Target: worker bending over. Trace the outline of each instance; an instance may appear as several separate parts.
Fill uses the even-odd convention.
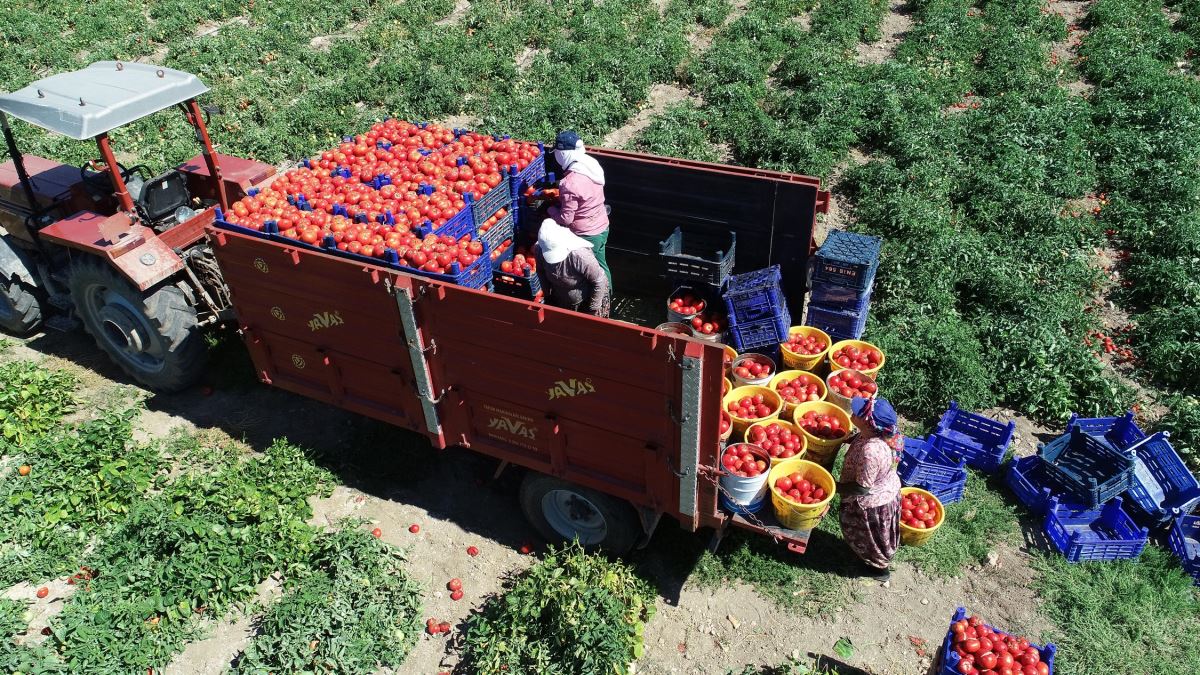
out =
[[[537,254],[539,259],[537,268],[546,301],[552,305],[601,317],[609,316],[610,290],[608,280],[594,253],[593,244],[548,218],[542,222],[538,233]]]

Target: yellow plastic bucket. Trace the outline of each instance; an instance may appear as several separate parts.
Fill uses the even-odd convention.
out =
[[[727,417],[730,421],[730,427],[720,434],[720,442],[723,444],[731,437],[734,431],[732,420],[732,416],[727,411],[721,410],[722,421]]]
[[[772,503],[778,520],[783,527],[793,530],[810,530],[815,528],[828,509],[836,490],[834,479],[830,473],[820,465],[804,459],[788,459],[773,465],[768,473],[767,486],[770,491]],[[803,505],[783,496],[775,487],[776,479],[799,472],[803,477],[826,491],[826,498],[815,504]]]
[[[786,368],[813,371],[821,366],[830,346],[832,341],[829,335],[817,328],[810,326],[797,326],[789,328],[789,336],[799,334],[805,337],[817,337],[823,340],[826,346],[825,350],[817,354],[805,355],[795,353],[786,348],[786,342],[781,344],[780,351],[783,364]]]
[[[870,375],[866,375],[859,371],[851,369],[838,369],[830,372],[826,377],[824,382],[827,394],[824,399],[837,405],[849,413],[851,411],[850,404],[852,400],[836,392],[829,383],[829,379],[838,373],[845,372],[852,372],[857,373],[864,379],[875,383],[875,378]]]
[[[778,391],[779,387],[785,382],[789,382],[801,376],[806,376],[815,381],[819,388],[820,400],[825,400],[827,397],[828,390],[825,382],[818,376],[808,371],[798,370],[785,370],[772,377],[768,385],[772,390]],[[790,418],[798,404],[789,402],[784,399],[784,407],[781,417]]]
[[[860,349],[870,348],[878,351],[880,355],[880,364],[875,368],[858,371],[866,375],[875,376],[886,363],[886,353],[878,347],[868,342],[857,340],[843,340],[832,345],[827,351],[827,359],[829,364],[830,372],[840,370],[844,368],[833,361],[833,355],[842,348],[852,346],[857,347]]]
[[[723,345],[724,355],[723,365],[727,374],[731,370],[733,361],[737,359],[739,355],[737,351],[732,347],[727,345]]]
[[[733,428],[736,433],[743,434],[750,425],[761,420],[778,418],[782,408],[782,400],[778,393],[764,386],[749,385],[736,387],[722,398],[722,410],[728,412],[729,404],[746,396],[752,396],[758,394],[762,394],[764,398],[764,403],[771,408],[772,413],[765,418],[744,419],[732,413],[728,413],[733,421]]]
[[[853,430],[849,414],[834,404],[825,401],[803,403],[797,406],[792,417],[793,422],[800,428],[806,439],[807,450],[806,459],[820,464],[826,467],[830,467],[842,445],[850,439]],[[827,439],[816,436],[803,429],[800,420],[810,411],[820,414],[830,414],[839,418],[847,432],[844,436],[838,439]]]
[[[766,427],[772,424],[777,424],[798,435],[800,442],[800,447],[796,450],[796,454],[791,457],[784,458],[771,456],[771,463],[772,466],[780,462],[792,459],[799,459],[804,457],[807,449],[807,439],[800,428],[792,422],[782,418],[778,418],[759,421],[752,424],[747,428],[744,436],[745,442],[759,445],[755,441],[751,440],[751,430],[756,427]],[[770,456],[771,451],[767,450]]]
[[[911,546],[921,546],[931,539],[936,530],[942,525],[945,519],[945,513],[944,506],[937,497],[922,489],[914,487],[902,487],[901,495],[916,493],[924,495],[933,499],[936,505],[937,519],[933,527],[926,529],[914,528],[902,522],[899,523],[901,544]],[[767,480],[773,486],[773,480],[770,473]]]
[[[732,381],[729,377],[723,378],[723,383],[722,396],[727,394],[734,388]]]

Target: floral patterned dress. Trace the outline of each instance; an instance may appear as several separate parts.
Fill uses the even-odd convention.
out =
[[[860,436],[850,444],[841,473],[841,482],[853,482],[867,489],[866,495],[842,495],[840,522],[845,540],[858,557],[869,566],[879,569],[887,568],[899,547],[900,481],[895,469],[895,453],[886,441],[877,437],[867,439]]]

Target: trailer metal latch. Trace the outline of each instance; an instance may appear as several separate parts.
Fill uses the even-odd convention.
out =
[[[437,348],[436,341],[435,339],[431,339],[426,347],[423,348],[416,344],[410,341],[407,344],[410,350],[415,350],[426,354],[431,353],[436,354]]]

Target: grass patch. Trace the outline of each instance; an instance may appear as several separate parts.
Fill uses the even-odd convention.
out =
[[[897,556],[897,561],[910,563],[923,573],[935,576],[951,577],[958,576],[965,567],[985,563],[988,554],[1000,543],[1018,543],[1020,532],[1016,507],[1002,495],[998,479],[990,480],[974,470],[970,470],[963,501],[946,506],[946,519],[932,539],[923,546],[917,547],[902,546]]]
[[[373,673],[380,667],[397,668],[410,652],[419,634],[420,588],[403,570],[404,557],[398,549],[377,539],[351,522],[336,532],[323,535],[315,542],[308,572],[290,582],[283,598],[260,619],[258,633],[231,672],[236,673],[312,672]]]
[[[1191,579],[1182,572],[1176,559],[1158,547],[1150,546],[1137,561],[1071,564],[1059,555],[1036,555],[1033,565],[1040,575],[1034,586],[1043,599],[1042,612],[1057,626],[1056,634],[1052,636],[1059,648],[1054,671],[1060,675],[1091,675],[1097,673],[1121,673],[1131,675],[1191,675],[1200,671],[1200,652],[1195,649],[1195,632],[1200,623],[1200,603]]]
[[[586,553],[576,542],[559,548],[551,547],[544,559],[520,575],[503,594],[490,599],[479,614],[472,615],[467,624],[463,657],[469,672],[551,673],[626,673],[629,664],[643,654],[643,629],[654,613],[654,590],[625,563]]]

